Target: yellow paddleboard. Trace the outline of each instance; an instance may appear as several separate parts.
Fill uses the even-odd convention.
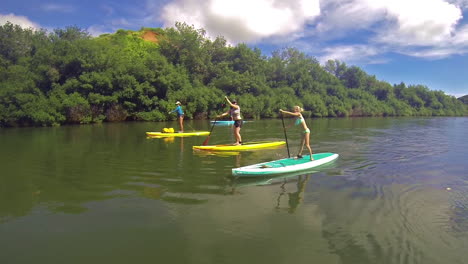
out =
[[[191,132],[184,132],[176,133],[178,132],[173,133],[159,132],[146,132],[146,135],[149,137],[179,137],[198,136],[202,136],[207,135],[211,132],[207,131],[193,131]]]
[[[260,141],[258,142],[246,142],[241,145],[237,145],[227,144],[219,145],[197,146],[193,146],[194,151],[195,150],[199,150],[218,151],[239,151],[257,149],[274,147],[283,145],[287,142],[283,141]]]

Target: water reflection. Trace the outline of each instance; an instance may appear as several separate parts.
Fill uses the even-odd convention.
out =
[[[217,151],[199,150],[193,150],[194,155],[197,155],[202,157],[206,156],[210,156],[227,157],[236,156],[240,156],[241,152],[235,151]]]
[[[266,176],[245,178],[239,177],[232,177],[231,182],[232,189],[232,193],[236,193],[235,190],[237,188],[251,186],[260,186],[273,185],[278,186],[279,184],[280,191],[276,199],[276,203],[275,207],[278,211],[284,209],[281,204],[283,196],[287,195],[287,203],[288,205],[286,209],[290,213],[295,213],[298,206],[303,200],[304,195],[307,183],[309,179],[313,174],[319,172],[316,170],[307,170],[309,171],[304,171],[292,173],[273,176]],[[287,185],[291,185],[292,182],[295,182],[295,191],[288,192]],[[326,166],[330,168],[330,165]],[[323,169],[327,167],[322,167]]]

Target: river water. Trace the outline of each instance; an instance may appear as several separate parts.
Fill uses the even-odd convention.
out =
[[[160,131],[165,127],[177,127],[176,122],[146,123],[136,122],[44,128],[0,129],[0,263],[253,263],[468,263],[468,124],[468,118],[350,118],[346,119],[308,119],[313,152],[334,152],[341,156],[334,162],[304,173],[275,178],[236,179],[231,176],[231,168],[287,157],[287,146],[248,152],[218,154],[192,151],[192,146],[201,144],[207,136],[184,138],[146,138],[145,131]],[[243,141],[285,140],[281,119],[247,121],[242,129]],[[215,125],[209,140],[210,144],[234,142],[230,126]],[[301,133],[293,128],[286,130],[291,155],[297,154]],[[188,120],[186,130],[210,130],[210,122]]]

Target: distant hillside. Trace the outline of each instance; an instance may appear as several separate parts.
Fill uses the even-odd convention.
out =
[[[468,104],[468,95],[464,95],[466,96],[459,97],[458,100],[462,101],[464,104]]]

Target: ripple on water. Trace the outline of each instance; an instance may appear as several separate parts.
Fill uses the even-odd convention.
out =
[[[450,261],[446,263],[461,263],[460,248],[454,250],[453,245],[460,245],[460,241],[456,241],[450,229],[454,226],[450,217],[452,210],[446,190],[442,189],[431,189],[424,185],[394,185],[383,188],[383,192],[375,199],[362,204],[363,208],[356,210],[357,205],[349,206],[355,213],[355,222],[358,226],[367,225],[370,232],[373,236],[374,242],[385,257],[394,260],[388,263],[398,263],[403,259],[409,263],[425,263],[436,260],[434,263],[442,263]],[[375,246],[368,245],[369,241],[365,241],[366,247],[375,248]]]

